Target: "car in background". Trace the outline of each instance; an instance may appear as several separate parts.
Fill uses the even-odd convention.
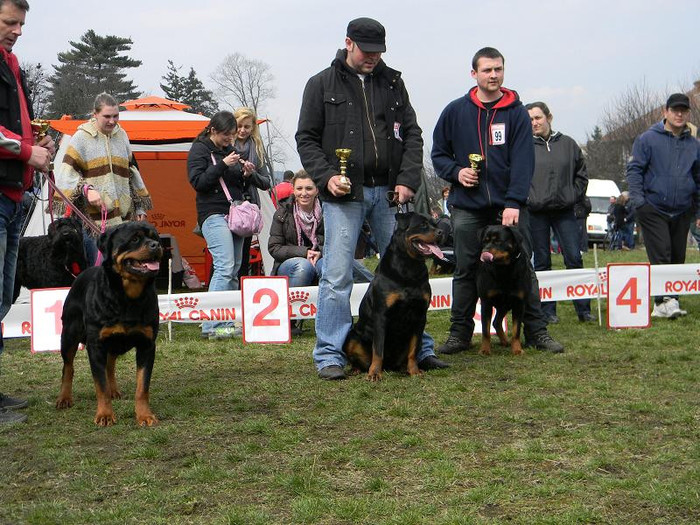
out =
[[[587,218],[586,225],[589,243],[604,243],[606,237],[608,226],[607,220],[611,197],[618,198],[621,192],[615,181],[602,179],[589,179],[586,195],[590,199],[591,205],[591,212]]]

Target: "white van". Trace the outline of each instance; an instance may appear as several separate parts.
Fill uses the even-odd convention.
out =
[[[608,227],[607,220],[608,210],[610,206],[610,197],[618,197],[621,193],[617,185],[614,180],[593,179],[589,179],[587,190],[586,194],[590,200],[592,209],[586,223],[589,242],[603,242]]]

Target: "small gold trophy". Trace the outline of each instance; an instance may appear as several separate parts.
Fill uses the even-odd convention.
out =
[[[479,174],[483,165],[484,159],[482,155],[474,153],[475,154],[469,154],[468,157],[470,163],[470,167],[478,174]],[[479,184],[478,180],[475,185]]]
[[[50,125],[48,120],[39,119],[35,119],[31,121],[31,126],[33,131],[37,136],[37,140],[40,140],[44,138],[48,132]]]
[[[348,193],[351,187],[351,183],[350,179],[346,176],[347,166],[347,162],[350,156],[352,150],[345,148],[340,148],[335,150],[335,154],[340,160],[340,182],[345,188]]]

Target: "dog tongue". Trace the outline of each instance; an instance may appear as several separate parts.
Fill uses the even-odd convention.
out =
[[[432,253],[437,257],[441,259],[445,260],[444,254],[437,245],[431,244],[419,243],[419,247],[423,253]]]
[[[156,261],[148,261],[150,262],[145,262],[144,265],[148,270],[153,271],[159,271],[160,265],[160,263]]]
[[[484,262],[491,262],[493,259],[494,258],[492,253],[488,252],[482,252],[480,258],[481,261]]]

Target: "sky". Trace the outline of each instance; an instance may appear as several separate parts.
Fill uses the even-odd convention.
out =
[[[164,95],[159,85],[167,71],[167,60],[183,67],[180,74],[186,74],[191,66],[207,87],[214,88],[210,77],[228,54],[238,53],[270,64],[277,95],[260,110],[284,136],[285,166],[275,165],[275,171],[301,168],[293,141],[303,89],[309,77],[329,66],[337,50],[343,46],[348,21],[363,16],[378,19],[387,29],[387,52],[382,56],[388,65],[402,72],[429,154],[434,126],[443,108],[474,85],[470,72],[472,55],[483,46],[497,47],[505,57],[505,87],[516,90],[525,103],[541,100],[548,104],[554,117],[553,128],[583,143],[617,98],[630,87],[642,85],[664,96],[673,92],[689,90],[700,77],[700,0],[541,0],[537,1],[407,0],[356,0],[345,3],[310,0],[260,0],[240,3],[229,0],[124,0],[107,4],[101,10],[95,0],[31,0],[23,34],[14,49],[21,62],[40,63],[48,67],[58,64],[57,53],[68,50],[90,28],[99,34],[132,38],[133,45],[129,56],[143,61],[142,66],[127,73],[144,95]]]

